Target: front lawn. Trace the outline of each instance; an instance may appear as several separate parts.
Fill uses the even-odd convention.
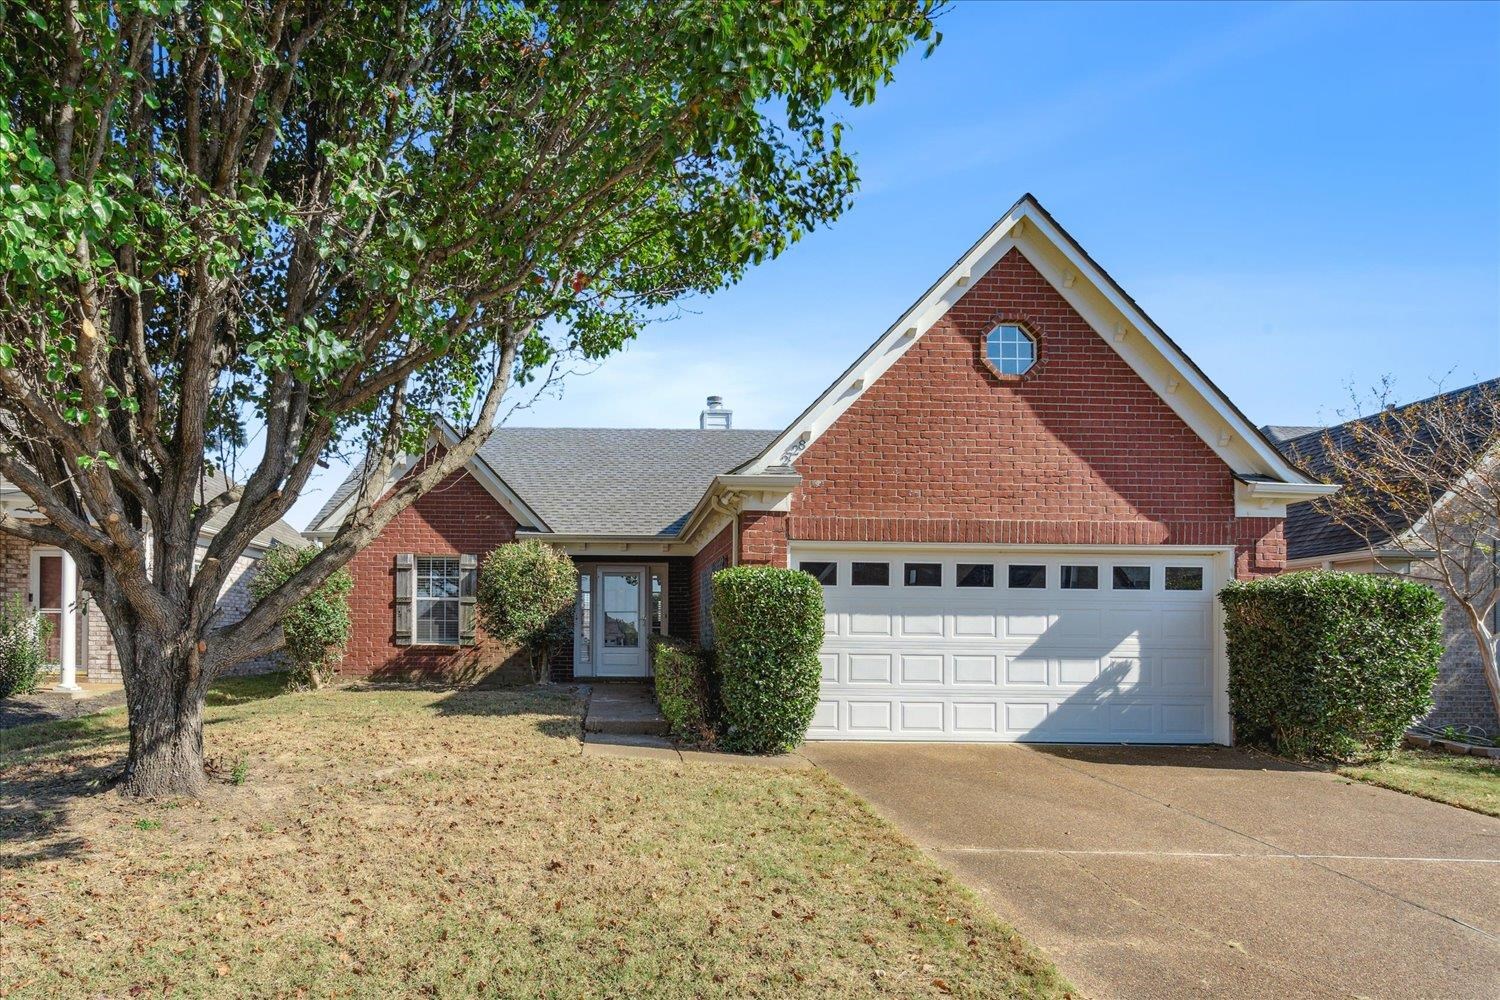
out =
[[[1500,763],[1490,759],[1426,751],[1409,750],[1399,752],[1387,761],[1369,766],[1352,766],[1341,768],[1339,772],[1349,777],[1494,816],[1500,816]]]
[[[123,713],[11,732],[0,755],[0,879],[0,996],[201,995],[660,997],[741,996],[1067,996],[1068,988],[1050,964],[843,787],[823,773],[581,756],[578,705],[564,693],[339,690],[265,697],[264,682],[235,682],[208,711],[207,747],[224,779],[205,800],[134,804],[105,789],[125,750]]]

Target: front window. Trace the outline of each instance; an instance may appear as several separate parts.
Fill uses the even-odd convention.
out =
[[[578,637],[578,646],[579,662],[587,664],[592,662],[593,615],[592,610],[592,574],[588,570],[579,574],[579,593],[577,605]]]
[[[650,625],[652,634],[659,635],[664,635],[665,611],[665,599],[664,580],[662,574],[656,570],[652,570],[650,574],[650,591],[649,595],[651,620]]]
[[[415,642],[422,644],[458,645],[460,639],[459,611],[460,579],[460,560],[456,557],[423,557],[416,558],[416,619]]]
[[[1008,323],[997,326],[986,338],[986,357],[997,372],[1004,375],[1024,375],[1036,362],[1036,344],[1032,337],[1020,326]]]

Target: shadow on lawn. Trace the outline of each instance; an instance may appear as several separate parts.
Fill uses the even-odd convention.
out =
[[[534,727],[541,734],[552,738],[578,740],[582,731],[582,701],[574,687],[531,686],[518,688],[470,688],[454,691],[438,701],[435,707],[439,715],[495,718],[525,716],[539,716]]]
[[[118,708],[103,713],[13,727],[0,732],[0,847],[0,865],[15,867],[71,856],[90,848],[85,838],[67,833],[69,813],[77,804],[98,795],[111,793],[124,772],[129,732]],[[206,698],[207,709],[233,708],[271,698],[287,691],[285,673],[223,678],[212,686]],[[222,717],[205,719],[205,728],[228,721]],[[106,757],[95,752],[112,746],[118,751]]]
[[[49,755],[45,760],[32,759],[9,766],[0,777],[5,792],[0,797],[0,867],[21,867],[43,861],[69,857],[89,849],[87,839],[67,832],[69,813],[82,800],[111,792],[122,771],[122,761],[113,759],[103,763],[81,765],[66,755],[60,760]],[[101,738],[83,740],[79,750],[89,749],[106,741]]]

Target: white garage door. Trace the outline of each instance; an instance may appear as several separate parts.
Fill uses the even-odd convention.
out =
[[[809,739],[1188,743],[1213,741],[1224,686],[1216,671],[1214,628],[1215,558],[1211,555],[1146,555],[1100,550],[1071,554],[890,545],[865,551],[796,545],[790,561],[823,581],[826,612],[821,693]]]

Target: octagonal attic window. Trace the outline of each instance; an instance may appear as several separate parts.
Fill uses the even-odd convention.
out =
[[[1024,375],[1036,362],[1036,343],[1030,334],[1019,325],[1011,324],[1000,324],[986,337],[986,357],[997,372],[1004,375]]]

